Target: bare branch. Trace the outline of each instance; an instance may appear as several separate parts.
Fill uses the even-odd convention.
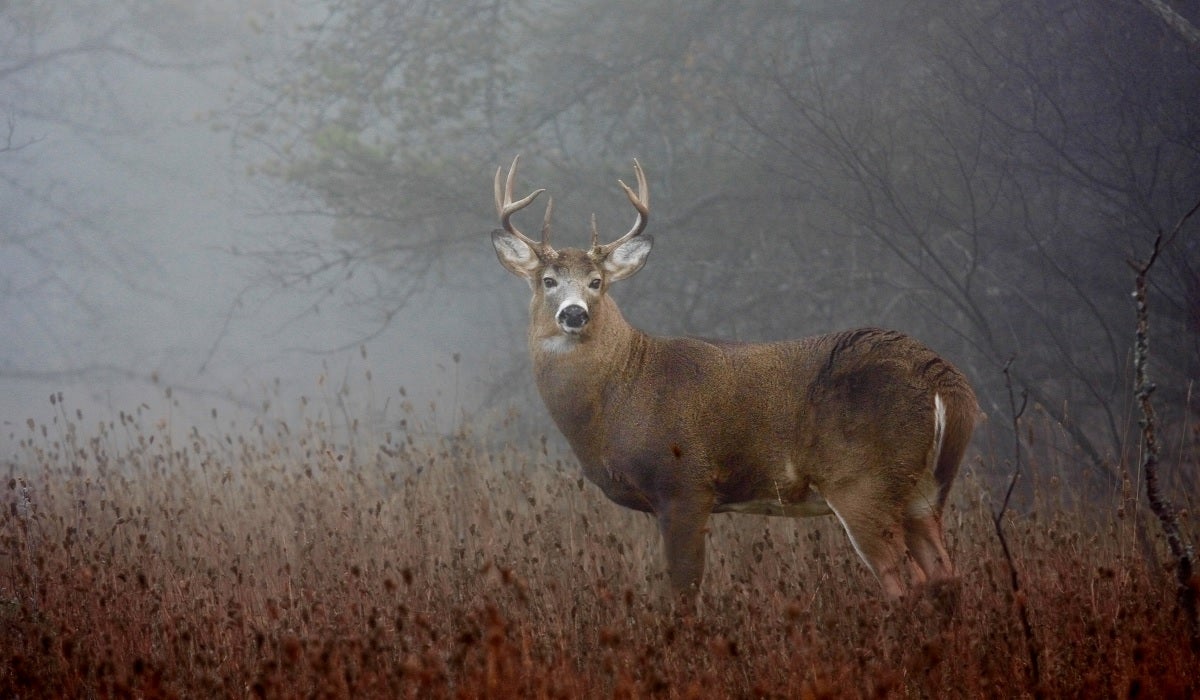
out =
[[[1156,15],[1174,31],[1195,50],[1200,50],[1200,30],[1187,19],[1177,12],[1162,0],[1141,0],[1142,4],[1149,10]]]
[[[1015,359],[1014,355],[1007,360],[1002,368],[1010,406],[1014,439],[1014,469],[1004,498],[1000,508],[994,516],[994,524],[997,536],[1010,571],[1010,584],[1024,636],[1028,655],[1031,685],[1036,688],[1040,685],[1039,651],[1033,631],[1019,576],[1008,543],[1003,527],[1003,519],[1016,483],[1021,475],[1020,419],[1027,405],[1028,392],[1023,390],[1019,407],[1014,395],[1010,369]]]
[[[14,152],[19,151],[42,140],[44,137],[31,138],[19,143],[15,143],[14,140],[16,129],[16,120],[14,114],[10,113],[6,117],[6,132],[4,140],[4,145],[0,147],[0,153]]]
[[[1163,249],[1178,235],[1188,221],[1200,208],[1200,200],[1195,205],[1183,215],[1167,235],[1159,234],[1155,239],[1150,257],[1143,263],[1129,261],[1135,272],[1136,336],[1134,354],[1135,392],[1142,414],[1141,427],[1142,466],[1148,501],[1152,510],[1160,522],[1169,547],[1176,561],[1177,586],[1177,600],[1189,624],[1192,649],[1200,652],[1200,611],[1197,607],[1198,587],[1194,571],[1194,552],[1191,543],[1185,540],[1180,530],[1175,509],[1172,503],[1161,495],[1158,480],[1159,447],[1157,433],[1157,418],[1151,395],[1156,388],[1148,375],[1149,346],[1148,275]]]
[[[91,56],[97,54],[106,54],[121,58],[143,67],[162,70],[194,70],[218,65],[217,61],[199,62],[177,61],[161,61],[152,59],[134,50],[99,39],[90,39],[71,46],[28,55],[15,62],[0,68],[0,80],[4,80],[13,75],[62,59],[78,56]]]

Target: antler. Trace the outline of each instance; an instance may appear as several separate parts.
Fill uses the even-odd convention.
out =
[[[541,254],[554,252],[549,242],[551,214],[553,202],[551,197],[548,202],[544,218],[541,242],[535,241],[526,236],[513,225],[510,219],[513,214],[529,205],[544,189],[538,189],[518,201],[513,202],[513,187],[520,155],[518,154],[513,161],[502,186],[501,181],[502,167],[498,167],[494,182],[495,204],[500,221],[504,229]]]
[[[592,254],[598,257],[606,256],[614,250],[644,231],[648,222],[649,208],[648,187],[643,170],[635,158],[634,167],[639,192],[635,195],[631,188],[622,181],[617,180],[637,212],[637,218],[632,228],[625,234],[611,243],[600,245],[598,241],[599,235],[596,226],[594,214],[592,220]]]

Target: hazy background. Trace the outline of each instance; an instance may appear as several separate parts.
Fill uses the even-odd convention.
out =
[[[1195,5],[1128,0],[727,3],[660,0],[385,2],[378,0],[27,2],[0,3],[0,421],[6,442],[60,410],[49,399],[59,391],[88,424],[140,406],[149,419],[189,425],[212,415],[253,415],[264,406],[285,415],[301,395],[320,397],[330,414],[392,424],[406,401],[439,431],[518,406],[520,428],[550,427],[530,388],[524,341],[527,288],[497,265],[487,234],[495,225],[490,183],[496,167],[523,153],[520,190],[548,187],[556,199],[556,244],[582,245],[592,211],[609,238],[627,229],[633,213],[616,185],[638,157],[648,173],[655,250],[645,271],[615,291],[629,319],[647,331],[771,340],[873,323],[912,332],[961,366],[978,386],[986,410],[1003,424],[1007,401],[1000,369],[1008,359],[1052,445],[1101,482],[1112,484],[1133,446],[1131,257],[1141,257],[1200,200],[1200,15]],[[1184,225],[1153,274],[1153,372],[1176,460],[1194,460],[1200,360],[1200,221]],[[521,222],[536,231],[540,205]]]

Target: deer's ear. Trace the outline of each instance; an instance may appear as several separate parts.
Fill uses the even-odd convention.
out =
[[[632,238],[609,253],[602,262],[602,266],[609,277],[610,282],[624,279],[638,272],[644,265],[652,248],[653,240],[650,235],[640,235]]]
[[[518,276],[531,280],[535,272],[542,263],[536,251],[523,241],[507,231],[502,229],[496,229],[491,233],[492,240],[498,259],[506,269]]]

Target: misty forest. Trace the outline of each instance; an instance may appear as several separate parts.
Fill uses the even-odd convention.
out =
[[[554,0],[20,0],[0,3],[0,551],[0,695],[7,697],[855,697],[1194,696],[1200,693],[1200,574],[1192,570],[1200,476],[1200,7],[1159,0],[788,1]],[[493,176],[520,154],[519,197],[539,187],[554,197],[554,245],[586,247],[593,218],[604,241],[626,232],[635,214],[618,182],[645,168],[654,250],[643,270],[611,291],[631,324],[652,334],[766,342],[872,325],[909,333],[958,366],[973,385],[983,414],[943,519],[958,579],[952,602],[925,594],[888,602],[836,519],[714,515],[699,613],[672,612],[655,520],[613,504],[585,478],[534,389],[526,340],[530,289],[496,262]],[[513,218],[527,233],[539,230],[546,195]]]

